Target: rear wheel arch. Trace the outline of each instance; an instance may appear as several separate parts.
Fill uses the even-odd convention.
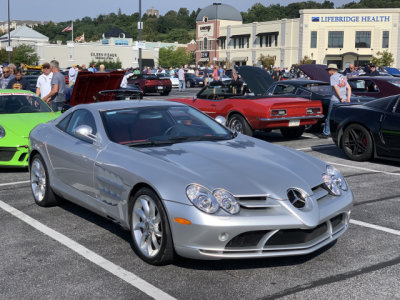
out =
[[[28,166],[31,167],[32,159],[36,154],[37,154],[41,155],[39,151],[37,150],[33,150],[32,152],[31,150],[29,157]]]
[[[248,124],[251,128],[253,131],[254,129],[251,125],[247,118],[242,113],[238,111],[230,111],[227,116],[227,120],[229,124],[230,119],[234,116],[232,115],[239,115],[245,119]]]

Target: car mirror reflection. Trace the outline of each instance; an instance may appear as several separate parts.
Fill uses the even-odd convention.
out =
[[[80,125],[74,130],[74,134],[78,137],[83,139],[86,140],[93,142],[96,140],[96,135],[92,134],[93,131],[91,127],[87,125]]]

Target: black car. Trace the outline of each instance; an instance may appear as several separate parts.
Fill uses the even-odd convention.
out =
[[[24,75],[23,78],[24,78],[29,82],[30,90],[31,91],[35,93],[36,92],[36,88],[37,82],[39,75]]]
[[[185,75],[186,87],[190,88],[191,87],[203,87],[204,85],[204,79],[195,75],[196,74],[190,73],[185,73]]]
[[[317,124],[313,125],[310,131],[321,131],[321,124],[324,123],[328,112],[330,102],[333,92],[333,90],[329,83],[323,81],[300,79],[295,80],[274,82],[271,87],[267,90],[268,95],[283,95],[287,94],[294,95],[305,98],[313,100],[321,100],[323,108],[323,113],[325,118],[321,119]],[[351,100],[352,103],[368,102],[373,100],[377,98],[363,96],[357,96],[352,93]]]
[[[360,161],[364,161],[373,157],[378,158],[382,158],[400,161],[400,95],[377,99],[368,103],[360,104],[339,105],[333,109],[330,124],[331,135],[333,140],[338,147],[343,149],[345,153],[351,160]]]

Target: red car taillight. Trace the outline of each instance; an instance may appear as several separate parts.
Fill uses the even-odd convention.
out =
[[[272,110],[271,111],[271,116],[286,116],[287,114],[287,113],[286,109],[274,109]]]
[[[306,113],[309,114],[320,114],[321,112],[321,108],[319,107],[310,107],[312,108],[307,108]]]

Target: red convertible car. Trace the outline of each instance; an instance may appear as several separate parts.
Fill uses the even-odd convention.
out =
[[[140,87],[144,93],[159,93],[164,96],[169,95],[172,88],[172,84],[169,78],[160,78],[153,74],[139,74],[137,75],[135,74],[128,78],[128,85],[136,85]]]
[[[216,82],[204,87],[194,98],[169,99],[171,100],[187,104],[196,108],[214,118],[218,116],[222,116],[226,118],[228,127],[234,131],[246,134],[251,136],[257,130],[270,131],[274,129],[279,129],[284,137],[291,138],[296,138],[301,136],[304,131],[305,125],[309,125],[316,124],[319,119],[323,118],[321,101],[317,100],[310,100],[296,97],[284,96],[268,96],[267,91],[273,82],[273,80],[267,72],[260,68],[248,66],[236,67],[237,73],[241,76],[243,82],[238,81],[226,82]]]

